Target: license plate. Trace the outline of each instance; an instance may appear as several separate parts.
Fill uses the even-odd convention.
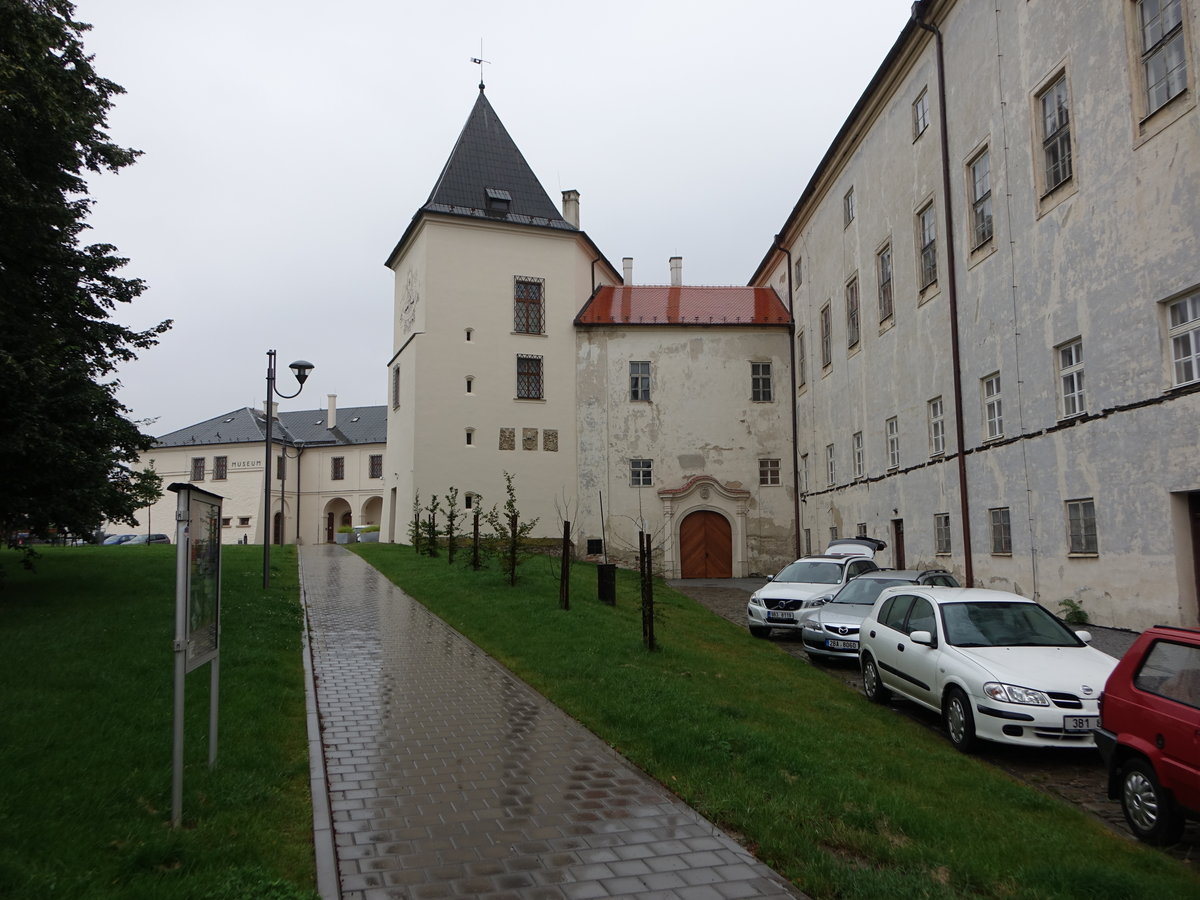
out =
[[[768,621],[795,621],[796,618],[795,613],[786,611],[782,612],[777,611],[775,612],[768,612],[767,617]]]
[[[1064,716],[1064,731],[1070,733],[1080,733],[1094,730],[1099,724],[1099,716]]]
[[[858,641],[829,639],[826,643],[827,648],[837,650],[858,650],[859,646]]]

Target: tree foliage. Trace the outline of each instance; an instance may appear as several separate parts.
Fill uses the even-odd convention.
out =
[[[81,242],[91,206],[85,173],[115,172],[133,163],[140,152],[115,145],[105,130],[113,98],[124,89],[96,73],[80,39],[91,26],[75,21],[73,5],[65,0],[0,0],[0,421],[5,422],[5,440],[0,442],[0,527],[8,539],[17,530],[44,537],[56,530],[81,534],[93,530],[105,519],[131,522],[146,498],[144,478],[132,468],[152,442],[127,416],[129,410],[116,400],[116,368],[151,346],[171,326],[169,320],[142,332],[125,327],[111,319],[119,304],[129,304],[145,290],[143,281],[118,274],[127,262],[110,244]]]
[[[529,537],[538,522],[537,518],[522,523],[517,502],[513,475],[504,471],[506,486],[506,501],[502,512],[494,505],[484,518],[492,530],[492,536],[499,548],[499,558],[502,570],[509,580],[510,586],[515,586],[517,579],[517,570],[520,564],[532,555]]]

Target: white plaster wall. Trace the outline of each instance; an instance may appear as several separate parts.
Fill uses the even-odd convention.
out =
[[[962,574],[963,563],[956,464],[929,459],[926,402],[936,395],[944,398],[947,453],[956,450],[949,326],[946,239],[955,239],[964,414],[975,583],[1018,590],[1054,608],[1063,597],[1081,600],[1096,622],[1138,628],[1157,622],[1196,622],[1196,585],[1179,556],[1191,556],[1188,535],[1173,510],[1171,494],[1199,490],[1197,395],[1173,392],[1161,302],[1200,284],[1194,244],[1200,217],[1200,124],[1193,102],[1197,57],[1189,56],[1190,95],[1143,123],[1137,109],[1138,71],[1130,53],[1126,4],[1036,4],[1003,0],[995,5],[958,2],[938,24],[945,36],[953,228],[945,220],[938,141],[939,116],[932,44],[927,40],[897,66],[852,144],[844,148],[790,236],[793,253],[803,258],[804,281],[796,288],[796,316],[807,337],[808,378],[798,398],[801,454],[808,454],[809,488],[802,514],[817,546],[836,524],[845,536],[860,522],[885,540],[893,517],[905,520],[907,564],[933,560],[933,514],[951,513],[953,554],[935,559]],[[1074,176],[1069,187],[1043,199],[1035,174],[1042,157],[1035,114],[1037,93],[1062,69],[1071,89]],[[1061,428],[1055,346],[1076,337],[1083,338],[1088,412],[1101,418]],[[984,144],[990,148],[995,237],[989,246],[970,253],[967,164]],[[914,213],[932,196],[938,209],[939,275],[937,289],[918,294]],[[1068,554],[1064,501],[1094,497],[1100,533],[1098,557],[1074,558]],[[995,371],[1002,373],[1006,437],[1024,439],[986,445],[979,380]],[[893,241],[895,325],[881,331],[877,325],[875,251],[889,237]],[[844,284],[857,272],[863,313],[860,348],[847,349]],[[991,555],[988,508],[1011,508],[1013,554]],[[833,364],[824,371],[819,362],[818,313],[831,300],[833,313]],[[931,121],[927,133],[913,141],[910,104],[928,86]],[[901,466],[887,471],[884,422],[893,415],[900,421]],[[861,429],[866,449],[865,481],[851,484],[851,438]],[[844,228],[841,199],[853,184],[858,217]],[[825,446],[836,449],[837,485],[826,487]],[[1188,47],[1197,33],[1197,4],[1188,4]],[[762,280],[780,286],[786,263],[782,259]]]

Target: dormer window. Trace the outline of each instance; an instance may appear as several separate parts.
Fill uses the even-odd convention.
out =
[[[486,209],[491,212],[502,213],[509,213],[512,198],[510,193],[506,190],[488,187],[486,189]]]

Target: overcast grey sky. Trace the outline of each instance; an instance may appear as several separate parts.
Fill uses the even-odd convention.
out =
[[[111,241],[130,262],[126,274],[147,280],[147,293],[115,317],[137,328],[171,317],[176,324],[159,345],[122,370],[120,398],[155,436],[263,400],[267,349],[278,349],[282,390],[295,389],[287,363],[303,357],[317,366],[302,394],[281,409],[320,408],[334,392],[340,406],[384,404],[392,328],[392,283],[385,259],[430,191],[475,101],[480,69],[468,61],[482,50],[488,98],[556,204],[565,188],[581,192],[581,225],[614,264],[632,255],[635,283],[666,283],[669,256],[681,255],[688,284],[745,284],[910,14],[910,0],[615,1],[600,5],[563,2],[331,0],[77,0],[77,18],[95,26],[84,38],[99,73],[126,87],[109,118],[112,139],[146,154],[128,170],[93,178],[92,241]]]

